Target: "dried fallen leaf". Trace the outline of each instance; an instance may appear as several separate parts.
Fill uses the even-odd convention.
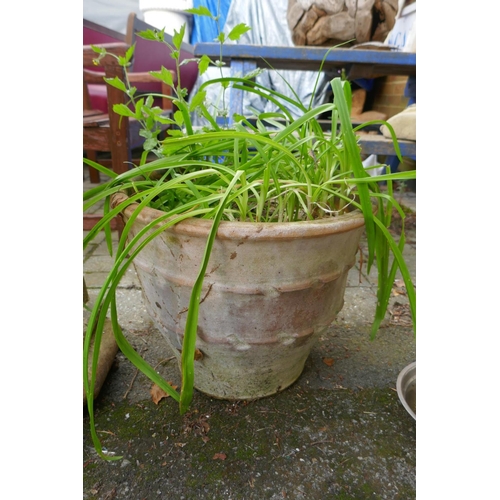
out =
[[[332,358],[322,358],[323,363],[330,367],[333,365],[334,361],[334,359]]]
[[[410,326],[412,325],[412,319],[409,304],[403,304],[395,302],[393,306],[389,311],[391,316],[390,321],[390,325]]]
[[[116,488],[114,488],[108,492],[104,495],[103,500],[111,500],[115,498],[116,494]]]
[[[212,459],[215,460],[225,460],[227,458],[226,454],[222,453],[216,453],[213,457]]]
[[[152,401],[156,404],[158,404],[161,399],[169,397],[169,394],[168,394],[156,384],[153,384],[153,385],[150,390],[151,398],[152,396]],[[174,388],[172,389],[177,389],[177,386],[172,384],[170,381],[169,384]]]
[[[395,296],[401,295],[402,296],[406,296],[407,294],[405,285],[404,281],[400,279],[396,279],[394,282],[392,290],[392,295]]]

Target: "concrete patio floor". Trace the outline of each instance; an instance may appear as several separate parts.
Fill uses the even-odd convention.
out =
[[[98,457],[92,445],[87,410],[83,410],[83,470],[84,498],[89,499],[260,499],[411,499],[416,497],[416,423],[400,403],[396,390],[397,374],[416,357],[415,338],[407,314],[407,299],[403,289],[396,285],[386,321],[373,342],[368,339],[375,303],[376,274],[356,265],[350,272],[344,307],[335,322],[314,348],[298,381],[278,395],[250,402],[217,401],[196,391],[189,413],[180,416],[176,402],[169,398],[153,403],[150,392],[152,383],[119,353],[95,404],[97,432],[106,450],[124,457],[119,461],[107,462]],[[164,378],[178,385],[180,381],[177,366],[168,347],[146,312],[135,271],[129,270],[117,292],[120,323],[128,340]],[[92,304],[111,261],[100,235],[87,249],[84,256],[84,274]],[[408,218],[406,254],[415,279],[416,227],[415,193],[401,193],[401,203],[413,211]]]

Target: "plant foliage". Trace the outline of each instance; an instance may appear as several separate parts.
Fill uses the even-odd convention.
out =
[[[220,220],[262,222],[290,222],[337,216],[348,210],[360,210],[364,215],[369,252],[368,267],[376,264],[378,273],[378,300],[372,331],[374,337],[386,312],[393,283],[398,269],[405,283],[415,326],[415,289],[402,254],[405,241],[404,228],[396,238],[389,229],[394,211],[404,220],[405,214],[392,195],[392,181],[415,178],[415,171],[370,176],[362,164],[356,132],[374,121],[353,129],[350,118],[351,90],[349,82],[338,78],[332,80],[333,101],[314,107],[304,105],[298,97],[291,98],[256,83],[253,74],[239,78],[222,76],[204,83],[189,101],[180,79],[182,62],[179,57],[183,32],[175,33],[170,44],[163,30],[147,30],[138,35],[168,45],[176,65],[176,77],[166,67],[150,73],[172,89],[171,99],[176,111],[170,117],[154,104],[154,95],[137,96],[137,89],[126,80],[108,79],[108,84],[123,90],[127,102],[114,108],[115,113],[140,121],[145,140],[141,163],[120,176],[100,165],[85,159],[86,163],[110,177],[109,181],[84,193],[84,210],[104,200],[105,216],[84,238],[84,248],[100,231],[105,230],[111,252],[110,221],[129,205],[136,207],[125,226],[115,253],[115,261],[92,309],[84,343],[84,382],[94,444],[102,458],[113,459],[103,451],[94,426],[93,398],[98,354],[105,319],[109,312],[119,347],[131,362],[179,403],[181,414],[187,410],[193,395],[194,355],[201,288],[212,245]],[[131,346],[122,333],[117,318],[115,293],[120,280],[140,250],[168,227],[192,216],[214,220],[198,277],[192,292],[181,359],[182,383],[180,393],[173,389]],[[230,127],[225,106],[207,102],[206,87],[218,84],[223,92],[229,87],[260,96],[275,103],[277,111],[273,113],[256,113],[251,116],[234,116]],[[132,237],[129,229],[140,212],[146,206],[164,211],[164,215]],[[200,74],[211,64],[220,67],[224,63],[203,57],[198,60]],[[250,28],[242,24],[236,27],[226,36],[235,41]],[[111,196],[120,191],[127,192],[128,198],[113,208],[110,202]],[[201,115],[208,125],[197,129],[192,124],[193,112]],[[91,377],[86,373],[92,336],[94,340]],[[330,116],[329,132],[323,131],[319,117]],[[169,124],[167,139],[160,139],[160,125]],[[205,7],[190,10],[195,15],[212,15]],[[126,69],[133,55],[133,49],[120,62]],[[294,119],[289,111],[290,107],[300,109],[303,115]],[[396,152],[400,156],[395,134],[389,124],[382,122],[390,128]],[[107,53],[96,48],[96,64]],[[221,45],[227,37],[220,35]],[[380,190],[381,180],[387,188]]]

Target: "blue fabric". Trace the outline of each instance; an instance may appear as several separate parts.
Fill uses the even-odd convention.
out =
[[[406,85],[404,93],[405,97],[409,98],[408,106],[416,103],[416,76],[409,76]]]
[[[207,16],[202,16],[194,15],[193,20],[190,43],[195,44],[199,42],[212,42],[217,38],[219,31],[215,22]],[[220,17],[219,21],[220,31],[223,31],[231,1],[232,0],[194,0],[193,3],[194,8],[201,6],[208,8],[215,16],[217,12],[219,1],[220,1]]]
[[[374,85],[374,79],[369,79],[363,78],[361,79],[355,79],[354,82],[355,83],[368,92],[372,90]]]

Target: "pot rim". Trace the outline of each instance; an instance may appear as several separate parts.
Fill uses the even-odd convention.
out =
[[[365,223],[363,213],[357,209],[352,212],[336,216],[308,221],[284,222],[258,222],[220,221],[217,237],[227,239],[251,237],[259,239],[280,238],[313,237],[322,235],[346,232],[363,227]],[[177,234],[197,236],[207,236],[214,220],[210,219],[189,218],[181,221],[167,230]],[[135,220],[145,225],[164,215],[164,211],[145,206]],[[125,202],[129,197],[123,192],[117,192],[111,196],[111,205],[114,209],[121,203]],[[122,211],[123,216],[128,220],[139,204],[134,202],[126,206]]]

